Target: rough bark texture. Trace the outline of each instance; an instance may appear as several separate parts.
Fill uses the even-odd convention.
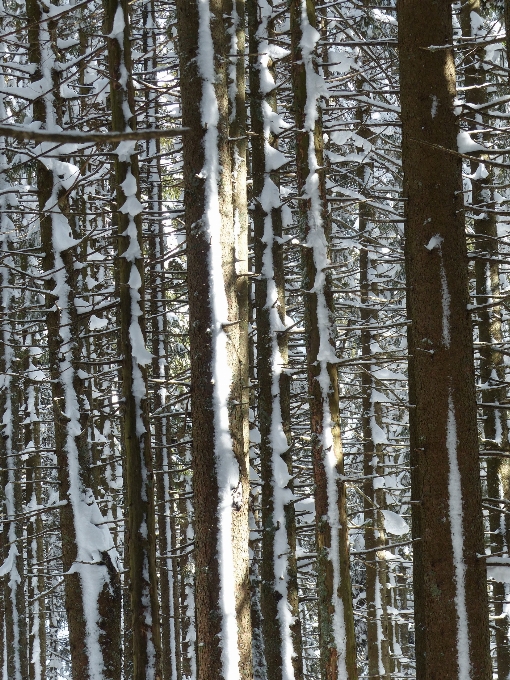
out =
[[[230,48],[227,53],[236,56],[231,58],[229,85],[230,92],[229,121],[229,131],[232,175],[232,207],[237,305],[239,322],[238,326],[237,375],[235,382],[237,392],[231,397],[239,402],[241,435],[240,446],[237,454],[241,462],[242,478],[242,501],[233,517],[233,549],[239,560],[240,569],[236,570],[236,610],[238,625],[238,641],[240,657],[241,680],[250,680],[252,673],[250,591],[248,546],[249,538],[249,527],[248,518],[250,493],[249,474],[249,356],[248,346],[249,292],[248,240],[247,157],[245,71],[245,0],[225,0],[224,13],[231,17],[230,36]]]
[[[177,11],[181,78],[188,86],[181,91],[183,123],[190,131],[183,137],[185,218],[187,233],[187,251],[190,331],[192,422],[193,449],[192,453],[195,521],[195,546],[197,662],[199,680],[218,680],[224,673],[221,655],[222,612],[220,606],[220,577],[218,559],[219,517],[219,492],[216,464],[212,374],[213,350],[211,327],[212,319],[209,260],[211,249],[209,237],[202,228],[205,205],[205,182],[201,174],[205,159],[203,142],[206,131],[202,124],[200,107],[203,91],[203,83],[197,63],[199,15],[197,1],[177,0]],[[229,141],[229,108],[226,56],[230,47],[227,37],[226,8],[221,0],[212,0],[209,4],[216,73],[215,90],[219,113],[217,146],[219,162],[222,169],[218,183],[223,278],[227,300],[229,325],[224,328],[228,338],[228,360],[232,375],[229,409],[230,432],[234,454],[239,465],[240,481],[232,506],[232,539],[235,582],[245,588],[246,601],[237,603],[237,613],[249,627],[238,633],[241,678],[251,675],[251,652],[248,660],[246,651],[249,641],[242,637],[250,634],[249,613],[247,542],[247,496],[248,472],[244,441],[245,411],[242,403],[244,350],[241,346],[244,310],[239,313],[234,243],[231,156]]]
[[[338,673],[338,655],[333,626],[333,565],[329,555],[332,529],[328,522],[328,485],[324,460],[326,453],[322,448],[322,436],[325,410],[329,408],[332,431],[334,456],[337,462],[336,471],[339,476],[343,474],[343,455],[341,443],[337,369],[333,363],[328,365],[330,391],[326,404],[319,383],[320,363],[317,359],[320,343],[319,326],[317,316],[317,295],[313,292],[306,292],[304,297],[305,327],[310,406],[312,458],[314,470],[315,492],[316,533],[318,560],[319,638],[322,680],[336,680]],[[307,98],[306,75],[301,50],[302,0],[292,0],[290,4],[291,22],[293,108],[296,125],[296,140],[297,184],[299,195],[304,193],[306,181],[310,172],[309,161],[310,134],[304,128]],[[340,526],[334,530],[339,532],[339,555],[334,557],[340,561],[340,591],[338,595],[342,601],[345,636],[346,667],[349,680],[357,677],[356,654],[349,559],[348,530],[346,508],[346,486],[338,479],[337,484],[338,514]],[[303,248],[302,262],[303,270],[303,290],[310,291],[314,287],[317,273],[311,248]],[[322,218],[326,240],[330,234],[331,227],[327,210],[325,176],[319,169],[319,189],[322,208]],[[315,154],[319,168],[323,167],[323,135],[320,111],[313,133]],[[302,235],[305,240],[311,230],[307,215],[310,208],[309,196],[299,201],[299,218]],[[330,336],[333,345],[335,336],[333,320],[334,303],[330,275],[326,274],[324,293],[330,314]],[[308,21],[313,28],[316,24],[314,0],[307,0],[305,5]]]
[[[275,480],[273,474],[273,447],[275,443],[271,438],[274,399],[273,376],[273,333],[270,319],[271,311],[268,305],[268,282],[263,273],[263,258],[267,245],[264,238],[266,218],[271,220],[274,240],[271,246],[274,276],[278,298],[278,312],[281,323],[286,324],[283,246],[277,239],[283,235],[281,208],[274,208],[268,216],[258,200],[263,190],[266,173],[263,112],[262,105],[265,100],[273,111],[277,110],[275,92],[264,95],[261,90],[258,57],[262,49],[257,33],[259,26],[258,2],[251,0],[248,4],[248,12],[251,62],[250,75],[250,100],[252,139],[252,160],[253,194],[256,200],[253,214],[255,267],[256,274],[255,301],[257,328],[257,379],[258,383],[257,402],[261,440],[260,451],[262,486],[261,514],[262,528],[262,548],[260,572],[261,582],[260,605],[266,667],[268,680],[282,680],[282,658],[284,653],[277,602],[283,597],[275,588],[275,553],[274,548],[276,527],[274,515]],[[295,655],[293,659],[294,678],[300,680],[303,672],[302,647],[298,597],[296,550],[296,529],[294,503],[287,503],[285,510],[285,529],[289,546],[287,580],[287,599],[289,608],[295,618],[291,631],[292,644]],[[289,447],[289,451],[283,455],[289,473],[292,477],[292,457],[290,452],[290,377],[283,369],[278,382],[281,422]],[[277,342],[282,361],[286,364],[288,359],[288,333],[279,332]],[[278,186],[279,181],[278,172],[273,172],[270,179]],[[277,149],[277,140],[271,134],[270,145]],[[268,36],[271,41],[273,27],[269,21]],[[269,69],[275,75],[274,65],[270,62]],[[292,481],[288,488],[292,489]]]
[[[155,508],[147,392],[147,371],[134,357],[130,333],[131,323],[138,323],[143,337],[145,336],[144,315],[144,276],[141,214],[132,218],[129,214],[117,212],[118,252],[117,265],[119,280],[120,310],[120,353],[122,357],[122,387],[123,409],[122,428],[125,470],[127,529],[126,533],[130,596],[132,680],[144,680],[149,667],[157,680],[161,677],[161,646],[159,624],[159,607],[157,587]],[[115,37],[108,37],[108,60],[110,83],[110,103],[112,115],[112,130],[122,132],[128,129],[136,129],[136,118],[134,114],[126,120],[126,109],[135,112],[133,84],[131,78],[131,55],[129,3],[125,1],[105,0],[105,34],[111,36],[116,10],[121,9],[124,19],[123,44]],[[138,184],[139,175],[137,154],[133,153],[126,161],[117,156],[115,162],[115,181],[118,209],[124,204],[126,197],[121,186],[130,172]],[[140,316],[134,317],[130,277],[135,266],[142,281],[138,289]],[[134,220],[139,254],[132,260],[125,255],[128,248],[133,246],[133,237],[127,235],[130,219]],[[146,397],[136,397],[135,378],[139,373]]]
[[[451,3],[429,0],[419,3],[412,0],[399,0],[398,10],[403,142],[404,191],[406,199],[406,238],[405,251],[410,327],[408,338],[409,362],[412,495],[413,499],[414,575],[417,680],[468,677],[484,680],[491,678],[485,564],[476,556],[484,553],[471,322],[468,311],[468,277],[460,158],[429,146],[433,144],[456,150],[458,128],[452,105],[456,90],[453,50],[428,51],[428,46],[452,44]]]
[[[481,393],[481,402],[493,404],[507,402],[507,392],[503,354],[496,349],[503,340],[501,309],[500,305],[488,306],[500,294],[498,232],[492,186],[495,180],[493,168],[484,166],[487,173],[477,173],[480,163],[471,163],[471,176],[473,227],[475,234],[475,273],[476,303],[480,306],[473,319],[478,329],[480,383],[485,386]],[[507,411],[492,408],[483,408],[483,433],[482,448],[493,453],[487,460],[487,494],[494,509],[489,512],[489,520],[491,552],[500,554],[504,551],[507,517],[499,511],[507,507],[498,506],[496,502],[502,491],[504,500],[510,500],[510,467],[508,459],[496,456],[498,451],[508,454],[510,450]],[[505,583],[493,582],[492,587],[497,668],[499,680],[507,680],[510,675],[510,646],[508,642],[509,623],[508,614],[505,610]],[[483,87],[485,72],[480,62],[485,58],[485,49],[469,50],[464,69],[466,102],[479,106],[487,105],[488,99],[487,87]],[[472,37],[471,12],[482,13],[481,0],[469,0],[462,5],[460,18],[463,37]],[[471,137],[484,144],[484,134]],[[481,120],[479,128],[485,127]]]

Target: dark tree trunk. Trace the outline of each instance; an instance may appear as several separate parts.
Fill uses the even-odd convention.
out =
[[[457,150],[458,124],[452,108],[456,90],[453,49],[429,50],[430,45],[451,45],[453,37],[451,7],[449,2],[399,0],[398,10],[403,142],[404,193],[406,198],[406,234],[405,255],[408,292],[408,314],[412,324],[408,333],[409,358],[411,460],[413,511],[416,659],[418,680],[446,677],[487,680],[491,677],[485,563],[477,557],[484,552],[471,321],[468,310],[468,275],[460,159],[438,147]]]

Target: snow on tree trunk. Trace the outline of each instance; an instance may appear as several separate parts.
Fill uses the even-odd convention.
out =
[[[15,297],[11,267],[15,264],[10,256],[4,254],[0,268],[2,326],[0,348],[1,389],[0,394],[0,414],[2,430],[0,442],[0,468],[2,469],[5,519],[3,525],[4,552],[0,572],[4,586],[4,609],[6,666],[8,677],[14,680],[22,680],[28,676],[27,637],[25,591],[23,536],[23,525],[18,518],[22,512],[22,461],[17,454],[21,439],[21,429],[19,415],[21,390],[19,379],[16,375],[19,349],[15,321]],[[7,253],[15,247],[14,226],[5,211],[11,203],[9,193],[0,194],[0,236],[1,253]],[[3,143],[0,152],[0,170],[5,170],[7,165]],[[0,115],[5,116],[3,95],[0,99]],[[0,190],[7,190],[8,184],[2,175]]]
[[[322,680],[353,679],[357,677],[356,654],[349,562],[346,490],[341,477],[343,473],[343,455],[341,442],[335,345],[334,307],[330,275],[327,268],[330,263],[328,250],[330,229],[323,171],[323,135],[319,101],[327,92],[324,80],[317,71],[316,48],[320,36],[315,27],[315,3],[311,0],[294,0],[291,4],[291,25],[293,105],[296,124],[297,182],[299,195],[299,216],[304,244],[303,250],[305,326],[307,341],[307,358],[315,490],[315,506],[317,530],[319,621],[319,643]]]
[[[408,337],[409,357],[411,464],[413,507],[414,575],[417,678],[446,677],[462,680],[488,680],[491,676],[485,565],[479,557],[484,551],[474,378],[472,332],[468,309],[468,276],[460,158],[444,152],[440,148],[457,150],[458,124],[452,107],[456,89],[453,49],[429,50],[430,45],[452,45],[453,34],[450,4],[439,4],[430,0],[420,3],[401,0],[398,15],[402,115],[404,190],[406,201],[406,232],[405,253],[410,326]]]
[[[279,194],[277,169],[288,160],[276,147],[274,135],[290,126],[276,113],[274,58],[288,56],[288,51],[270,43],[272,4],[260,1],[249,7],[250,50],[252,65],[250,76],[252,138],[252,165],[255,208],[253,216],[254,228],[255,267],[257,277],[255,297],[257,328],[257,378],[258,384],[257,407],[259,419],[262,490],[261,509],[262,539],[260,604],[268,680],[299,680],[302,676],[301,636],[298,605],[296,551],[296,532],[292,485],[292,462],[290,453],[290,383],[286,368],[288,362],[283,261],[281,200]]]
[[[154,487],[148,409],[147,366],[151,364],[152,355],[145,347],[145,316],[144,264],[142,250],[142,228],[138,160],[134,142],[126,141],[119,144],[115,151],[115,180],[117,203],[118,254],[117,258],[120,296],[120,352],[123,356],[122,365],[122,387],[123,409],[122,430],[125,455],[126,508],[127,520],[127,549],[130,598],[130,636],[133,680],[159,680],[161,676],[161,647],[156,562],[156,524]],[[108,58],[112,123],[112,129],[121,132],[136,129],[134,90],[131,75],[132,68],[129,5],[127,1],[105,0],[106,34],[108,38]]]
[[[247,476],[244,436],[243,378],[242,359],[247,353],[240,343],[246,341],[240,327],[245,317],[240,318],[236,276],[231,154],[228,141],[229,133],[228,66],[226,56],[230,47],[222,2],[203,0],[189,2],[177,1],[177,22],[180,54],[181,80],[188,85],[181,89],[183,123],[189,130],[183,140],[184,170],[184,198],[187,239],[189,301],[195,531],[197,676],[201,680],[212,679],[235,680],[249,677],[252,670],[246,659],[246,630],[239,630],[249,617],[249,598],[243,603],[244,611],[239,610],[237,588],[248,577]]]
[[[89,467],[83,398],[83,371],[76,368],[83,357],[80,337],[82,326],[76,307],[77,288],[74,247],[77,243],[68,220],[68,193],[79,174],[78,168],[59,159],[59,150],[45,142],[34,150],[38,157],[37,174],[41,242],[48,304],[47,319],[50,369],[55,427],[55,447],[62,504],[60,515],[62,543],[62,558],[65,574],[65,596],[73,677],[79,680],[96,678],[118,680],[120,676],[120,595],[118,587],[118,559],[110,533],[104,522],[91,490],[84,485],[84,474]],[[61,129],[58,68],[56,64],[54,39],[56,24],[37,2],[29,0],[26,11],[32,23],[29,33],[31,63],[35,64],[33,79],[45,94],[33,103],[33,117],[49,131]]]

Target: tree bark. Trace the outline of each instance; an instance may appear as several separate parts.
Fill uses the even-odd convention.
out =
[[[317,72],[315,46],[320,36],[316,29],[315,4],[313,0],[294,0],[290,3],[291,25],[293,106],[296,125],[297,183],[300,227],[305,242],[302,259],[304,275],[303,279],[309,394],[315,490],[316,533],[318,560],[319,636],[322,680],[335,680],[338,676],[354,680],[357,676],[356,653],[349,558],[345,484],[341,480],[343,468],[335,345],[334,304],[330,273],[325,267],[329,262],[328,245],[331,227],[327,208],[325,178],[323,171],[323,132],[318,102],[321,79]]]
[[[161,676],[161,647],[156,563],[156,518],[148,407],[147,368],[153,358],[145,348],[144,287],[144,273],[142,229],[138,160],[134,144],[125,146],[121,144],[116,148],[115,183],[117,191],[118,267],[120,299],[120,352],[123,356],[122,367],[122,387],[123,409],[122,427],[125,456],[125,467],[127,530],[127,548],[130,596],[132,674],[133,680],[144,680],[148,676],[159,680]],[[110,84],[110,103],[112,115],[112,129],[117,132],[136,129],[135,102],[132,78],[131,47],[129,3],[125,0],[104,0],[105,16],[105,33],[108,37],[108,57]]]
[[[413,500],[414,574],[417,680],[442,677],[487,680],[491,677],[485,563],[478,556],[484,552],[471,323],[468,310],[468,274],[463,205],[461,160],[431,145],[457,150],[458,124],[452,108],[456,92],[453,49],[429,50],[430,45],[452,45],[453,35],[450,2],[399,0],[398,15],[402,115],[404,190],[406,200],[406,232],[405,255],[408,292],[407,307],[411,325],[408,333],[412,496]]]
[[[225,7],[221,0],[202,2],[178,0],[177,9],[181,78],[188,86],[181,91],[183,123],[189,130],[183,141],[185,218],[187,233],[188,277],[190,333],[194,503],[195,525],[197,671],[199,680],[249,676],[252,670],[246,666],[246,640],[239,637],[250,633],[240,629],[238,589],[248,576],[247,543],[247,503],[248,473],[244,442],[243,359],[246,355],[242,330],[245,311],[239,309],[234,243],[231,151],[229,147],[229,111],[227,68],[228,44],[226,40]],[[243,604],[243,623],[249,616],[249,597]]]
[[[262,529],[261,580],[260,604],[267,680],[302,679],[302,648],[298,601],[295,516],[293,498],[290,422],[290,381],[286,369],[288,361],[288,339],[286,324],[281,202],[278,191],[279,179],[277,171],[271,172],[271,164],[266,155],[266,147],[277,148],[277,134],[285,129],[283,121],[276,123],[276,95],[267,83],[275,79],[274,65],[268,53],[273,31],[271,16],[272,4],[253,1],[248,4],[251,60],[250,77],[250,100],[252,128],[252,170],[255,207],[253,215],[256,283],[255,298],[257,329],[257,370],[258,392],[257,404],[261,442],[260,449],[262,487],[261,514]]]
[[[229,131],[232,177],[232,211],[234,235],[234,249],[239,336],[237,353],[238,377],[235,383],[237,392],[232,394],[232,398],[239,402],[240,433],[241,437],[237,454],[240,466],[242,493],[237,512],[233,514],[233,549],[241,568],[237,569],[235,586],[239,652],[240,656],[240,672],[242,680],[250,680],[252,675],[251,621],[248,542],[249,544],[249,525],[248,518],[250,493],[249,472],[249,351],[248,332],[249,310],[249,287],[248,236],[249,228],[247,190],[247,136],[245,70],[245,0],[226,0],[224,13],[229,15],[231,24],[228,30],[230,37],[230,46],[227,53],[231,55],[228,78],[229,100]]]

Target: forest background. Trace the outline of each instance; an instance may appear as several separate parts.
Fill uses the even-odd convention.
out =
[[[0,666],[3,680],[341,680],[405,678],[475,680],[510,679],[510,460],[508,375],[510,362],[509,237],[510,3],[505,1],[370,0],[132,0],[79,1],[1,0],[0,19]]]

